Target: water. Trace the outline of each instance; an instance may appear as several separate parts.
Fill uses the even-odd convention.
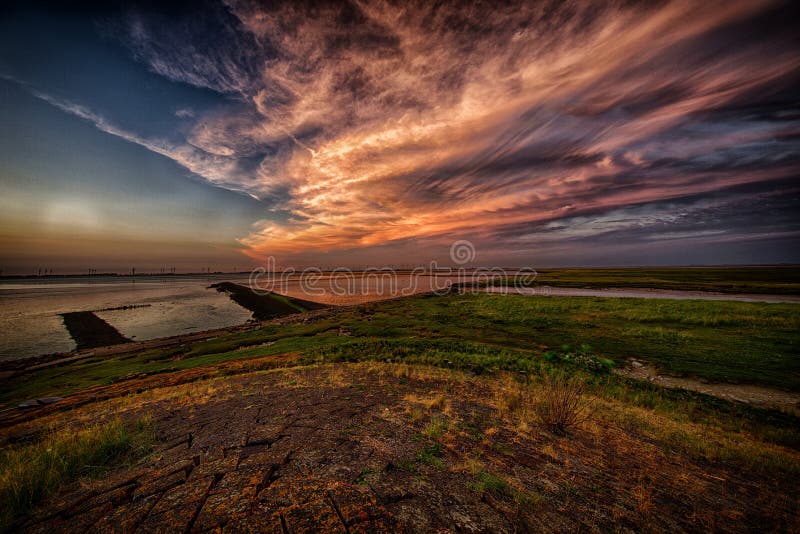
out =
[[[84,278],[66,278],[46,281],[34,280],[0,282],[0,360],[9,360],[74,349],[75,345],[64,326],[59,314],[72,311],[90,311],[133,305],[150,305],[133,309],[97,312],[97,315],[119,330],[125,336],[136,341],[230,326],[246,322],[251,316],[250,312],[231,301],[227,295],[206,287],[223,279],[246,284],[247,276],[235,277],[177,276],[173,277],[143,277],[135,279],[110,277]]]
[[[77,311],[95,311],[96,315],[115,327],[123,335],[134,340],[144,340],[243,324],[251,318],[251,313],[233,302],[227,295],[207,286],[226,280],[248,286],[249,275],[233,275],[138,277],[134,280],[127,277],[79,277],[44,280],[40,279],[5,281],[0,283],[0,361],[73,350],[76,346],[63,324],[61,313]],[[345,305],[373,301],[431,290],[451,277],[420,277],[413,279],[409,274],[363,275],[359,273],[348,278],[323,276],[314,282],[302,282],[297,274],[270,287],[274,291],[294,297],[330,304]],[[145,307],[104,311],[99,310],[132,305]]]
[[[406,271],[395,272],[356,272],[340,273],[335,275],[323,274],[316,278],[309,275],[297,275],[271,280],[267,277],[253,278],[250,285],[256,289],[269,290],[291,297],[333,305],[351,305],[371,302],[432,291],[445,291],[449,284],[466,281],[465,276],[440,274],[435,275],[425,274],[413,275]]]

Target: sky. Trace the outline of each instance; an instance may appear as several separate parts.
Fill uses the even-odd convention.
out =
[[[761,0],[625,2],[261,2],[233,0],[162,5],[157,2],[29,2],[0,6],[0,267],[5,275],[49,268],[59,272],[176,268],[180,271],[248,269],[274,255],[279,265],[335,267],[449,263],[450,244],[465,239],[475,247],[474,266],[602,266],[800,263],[800,40],[798,3]]]

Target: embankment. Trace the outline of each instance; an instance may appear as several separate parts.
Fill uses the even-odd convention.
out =
[[[218,291],[227,293],[233,301],[252,312],[255,319],[262,320],[329,307],[324,304],[290,297],[270,292],[261,294],[254,291],[251,288],[230,282],[221,282],[210,286]]]
[[[131,339],[125,337],[114,327],[90,311],[83,311],[79,312],[72,312],[61,314],[65,325],[76,344],[78,350],[105,346],[131,342]]]

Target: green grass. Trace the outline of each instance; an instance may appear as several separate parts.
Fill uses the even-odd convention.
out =
[[[114,467],[148,454],[155,439],[154,427],[149,419],[142,419],[129,426],[118,420],[80,430],[66,429],[47,434],[39,442],[6,448],[0,452],[0,500],[4,504],[0,513],[0,528],[7,528],[12,525],[13,521],[29,511],[37,504],[64,486],[73,482],[80,477],[99,477]]]
[[[677,290],[706,291],[729,293],[800,294],[800,266],[750,266],[748,267],[685,267],[661,268],[572,269],[545,269],[537,271],[536,284],[564,287],[595,288],[651,288]]]
[[[782,428],[778,421],[773,421],[773,427],[782,429],[784,439],[793,434],[795,440],[777,439],[773,436],[750,432],[746,429],[719,423],[724,417],[711,421],[689,417],[677,417],[677,412],[671,413],[669,418],[651,416],[653,412],[629,410],[624,402],[613,404],[611,409],[600,408],[591,417],[614,422],[621,428],[659,445],[666,454],[678,454],[697,462],[739,467],[762,476],[773,476],[779,479],[795,481],[800,474],[800,462],[795,456],[779,453],[773,448],[764,445],[768,442],[799,449],[797,421],[785,420]],[[702,425],[692,424],[699,422],[707,423]],[[765,429],[768,425],[759,427]]]
[[[513,491],[511,487],[506,480],[499,476],[489,472],[484,471],[480,471],[475,475],[475,480],[471,485],[471,489],[479,493],[488,492],[495,493],[499,495],[512,495]]]
[[[377,351],[376,357],[389,358],[411,352],[423,352],[428,360],[440,358],[458,360],[465,354],[483,354],[481,360],[490,367],[510,358],[526,360],[566,344],[577,348],[587,343],[596,355],[620,363],[631,357],[649,360],[668,372],[697,376],[714,380],[747,382],[799,390],[800,386],[800,306],[793,304],[776,304],[712,301],[685,301],[633,299],[530,297],[511,295],[458,295],[443,297],[421,297],[375,304],[368,307],[368,321],[353,317],[345,318],[343,324],[354,334],[349,346],[325,346],[323,350],[332,356],[352,352]],[[533,362],[522,361],[512,366],[525,371]]]
[[[297,364],[374,360],[426,364],[466,370],[478,374],[508,371],[533,377],[549,369],[574,366],[588,358],[563,357],[576,351],[589,353],[588,361],[619,364],[631,357],[651,361],[668,372],[724,381],[745,382],[800,391],[800,305],[713,301],[695,301],[454,294],[440,297],[420,296],[343,309],[334,314],[305,324],[275,325],[189,344],[185,347],[161,349],[101,359],[92,359],[29,374],[8,384],[0,394],[0,402],[8,404],[42,396],[61,396],[93,385],[110,383],[117,377],[140,372],[166,372],[233,360],[290,352],[299,353]],[[593,389],[608,397],[692,420],[704,420],[736,430],[746,429],[772,442],[800,446],[800,431],[796,417],[723,401],[695,393],[666,389],[606,373],[587,375]],[[338,336],[339,327],[349,330],[351,336]],[[563,346],[575,347],[565,352]]]
[[[440,469],[444,468],[444,463],[441,459],[443,454],[441,446],[438,442],[425,447],[418,452],[417,456],[417,460],[421,463]]]
[[[449,424],[448,420],[440,416],[433,416],[431,420],[422,431],[422,434],[428,437],[433,438],[438,438],[449,428]]]
[[[773,304],[740,302],[586,298],[530,297],[511,295],[452,295],[441,297],[422,296],[345,309],[335,315],[307,324],[271,325],[262,329],[196,342],[185,348],[157,349],[129,355],[86,360],[70,365],[42,370],[12,383],[0,395],[0,402],[9,403],[50,394],[59,396],[94,385],[111,383],[114,378],[137,372],[159,372],[184,369],[236,359],[295,351],[302,352],[308,360],[412,358],[420,363],[452,362],[453,367],[473,365],[476,372],[498,368],[527,371],[539,368],[543,353],[566,345],[577,347],[588,344],[595,355],[618,363],[632,357],[651,361],[667,372],[724,381],[737,381],[800,390],[800,306],[793,304]],[[353,333],[349,337],[336,334],[340,325]]]

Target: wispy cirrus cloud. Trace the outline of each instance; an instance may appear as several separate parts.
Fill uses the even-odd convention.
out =
[[[189,143],[174,143],[161,139],[149,139],[115,125],[112,121],[96,113],[87,107],[46,93],[34,88],[27,87],[30,94],[69,114],[92,123],[99,130],[169,158],[200,177],[217,186],[251,195],[253,194],[245,187],[241,185],[243,172],[237,158],[230,158],[231,154],[215,154],[204,151]],[[11,79],[17,83],[26,86],[24,82]]]

